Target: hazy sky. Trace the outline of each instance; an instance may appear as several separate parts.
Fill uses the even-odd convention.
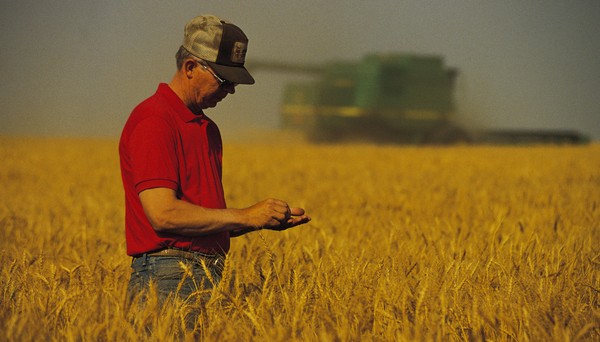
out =
[[[175,70],[174,54],[181,43],[184,24],[195,15],[211,13],[233,22],[242,28],[250,38],[247,60],[268,59],[302,63],[319,63],[337,59],[354,60],[372,52],[404,52],[442,55],[448,65],[459,69],[458,91],[459,119],[474,122],[483,127],[508,128],[575,129],[600,140],[600,22],[600,1],[523,1],[517,0],[489,1],[403,1],[399,0],[371,1],[176,1],[170,2],[150,0],[110,1],[87,0],[61,1],[2,0],[0,4],[0,78],[0,134],[118,136],[131,109],[140,101],[154,93],[159,82],[169,82]],[[236,94],[206,113],[219,123],[225,136],[240,129],[277,127],[282,85],[298,77],[258,70],[254,75],[257,82],[254,86],[239,86]]]

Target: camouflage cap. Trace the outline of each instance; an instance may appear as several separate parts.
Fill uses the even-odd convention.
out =
[[[193,55],[206,61],[210,66],[218,75],[226,80],[236,83],[243,84],[254,84],[255,82],[253,78],[245,68],[244,65],[248,42],[248,38],[240,28],[217,17],[212,15],[203,15],[191,19],[186,25],[184,31],[184,38],[182,46]]]

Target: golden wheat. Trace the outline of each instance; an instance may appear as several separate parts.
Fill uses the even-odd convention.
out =
[[[182,303],[160,306],[151,300],[144,308],[127,302],[125,290],[130,271],[124,243],[123,206],[116,141],[97,140],[0,138],[0,252],[0,340],[22,341],[37,340],[75,341],[86,340],[217,340],[221,341],[268,340],[276,341],[423,340],[600,340],[600,145],[515,147],[465,146],[440,148],[357,145],[317,146],[304,143],[226,143],[224,183],[229,206],[243,207],[267,197],[277,197],[306,208],[314,219],[310,224],[284,232],[258,232],[234,239],[222,282],[208,303],[203,303],[194,332],[186,328],[186,317],[193,308]]]

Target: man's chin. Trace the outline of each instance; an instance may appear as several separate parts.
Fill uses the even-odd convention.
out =
[[[213,108],[217,106],[218,104],[222,99],[210,99],[205,102],[205,108]]]
[[[216,107],[217,103],[213,101],[209,102],[206,102],[201,105],[202,110],[203,109],[212,108]]]

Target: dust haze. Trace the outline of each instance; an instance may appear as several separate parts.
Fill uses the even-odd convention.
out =
[[[118,137],[125,120],[135,105],[153,93],[160,82],[169,82],[175,69],[174,55],[181,42],[184,23],[196,14],[211,13],[238,24],[250,38],[247,60],[279,60],[292,63],[322,63],[334,60],[358,60],[368,53],[389,52],[443,55],[446,64],[459,70],[457,89],[458,120],[471,126],[497,128],[573,129],[600,139],[600,99],[596,94],[600,86],[600,3],[595,1],[526,3],[514,0],[501,2],[441,1],[379,1],[375,4],[359,1],[312,1],[294,2],[258,1],[249,7],[234,1],[179,1],[176,6],[157,1],[100,2],[87,0],[75,1],[42,2],[26,1],[2,1],[0,15],[3,28],[0,34],[1,95],[0,135],[89,136]],[[256,85],[238,86],[236,94],[206,113],[219,124],[225,138],[240,136],[247,131],[270,131],[279,128],[279,108],[283,85],[302,77],[265,70],[254,73]]]

